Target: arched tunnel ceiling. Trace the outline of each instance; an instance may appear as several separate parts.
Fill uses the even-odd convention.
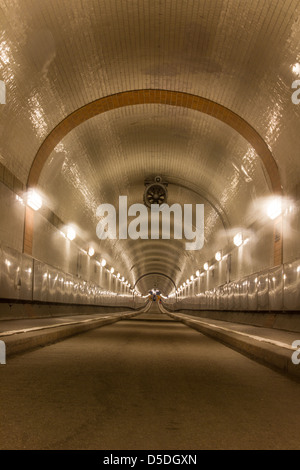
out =
[[[249,202],[268,194],[269,190],[260,160],[249,144],[235,131],[222,122],[215,123],[215,118],[187,109],[178,111],[170,106],[155,104],[133,106],[108,112],[88,120],[70,132],[50,155],[40,177],[40,187],[49,199],[50,208],[65,222],[75,222],[80,227],[85,227],[83,238],[94,239],[97,243],[96,232],[97,219],[96,214],[97,205],[108,202],[118,208],[119,195],[128,196],[128,205],[143,202],[144,180],[148,175],[161,175],[168,183],[168,203],[192,204],[205,203],[205,237],[207,247],[217,247],[216,239],[224,238],[224,229],[234,226],[247,225],[253,222],[253,213],[248,215],[244,208],[250,206]],[[153,259],[144,259],[145,244],[150,245],[153,258],[156,254],[157,241],[117,241],[102,242],[102,251],[110,253],[110,258],[118,258],[123,266],[129,267],[135,279],[148,270],[154,270]],[[184,255],[183,242],[164,241],[164,252],[156,262],[158,270],[169,273],[179,282],[180,271],[173,266],[176,259],[176,266],[184,265],[184,258],[188,257],[187,269],[188,273],[204,262],[209,251],[206,247],[198,253]],[[210,199],[216,200],[221,211],[219,215]],[[169,252],[171,245],[178,247],[173,255]],[[138,263],[132,261],[138,252],[140,258]],[[204,196],[205,200],[196,193],[194,187]]]
[[[180,0],[102,1],[96,0],[68,2],[61,0],[7,2],[0,0],[1,23],[0,44],[0,77],[7,85],[7,104],[0,109],[0,161],[25,183],[35,156],[44,140],[59,123],[74,111],[99,98],[130,90],[151,89],[173,90],[201,96],[224,106],[240,116],[261,135],[271,150],[278,166],[284,193],[294,197],[299,178],[300,162],[297,150],[300,146],[299,123],[300,109],[291,102],[292,65],[300,60],[300,5],[297,0],[285,1],[222,0],[191,2]],[[259,158],[249,143],[230,127],[214,118],[189,109],[159,104],[142,104],[116,109],[92,118],[67,134],[51,154],[38,181],[48,205],[63,221],[76,223],[85,240],[98,242],[95,231],[95,209],[102,201],[116,204],[119,195],[128,195],[129,203],[142,202],[145,176],[160,174],[169,182],[169,203],[205,203],[205,248],[198,252],[186,252],[181,241],[152,240],[102,242],[100,252],[109,255],[131,282],[146,272],[162,270],[177,282],[184,279],[222,243],[226,243],[226,229],[238,226],[249,226],[256,216],[249,208],[259,198],[269,194],[268,178]],[[171,286],[163,279],[163,288],[169,291]],[[144,289],[153,282],[150,275]]]

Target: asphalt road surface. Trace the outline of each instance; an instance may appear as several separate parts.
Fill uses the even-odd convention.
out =
[[[0,366],[0,449],[45,449],[166,450],[229,449],[300,449],[300,428],[299,383],[251,360],[213,340],[164,315],[150,312],[135,318],[91,331],[52,345],[8,359],[7,365]]]

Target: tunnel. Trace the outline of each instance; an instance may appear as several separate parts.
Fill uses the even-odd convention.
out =
[[[0,0],[0,433],[0,450],[188,451],[242,449],[299,449],[300,305],[300,7],[298,0],[243,0],[71,0]]]

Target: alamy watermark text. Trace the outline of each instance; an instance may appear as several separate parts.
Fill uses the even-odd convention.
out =
[[[200,250],[204,244],[204,204],[196,204],[194,210],[194,215],[195,223],[193,224],[193,204],[184,204],[182,209],[181,205],[176,203],[170,206],[167,204],[152,204],[149,215],[147,207],[143,204],[134,204],[128,207],[127,202],[127,196],[119,196],[119,202],[118,217],[119,229],[117,235],[117,212],[115,207],[111,204],[103,204],[99,205],[95,215],[101,219],[97,225],[96,232],[99,239],[125,239],[129,238],[134,240],[141,239],[171,239],[171,213],[173,216],[173,233],[174,239],[181,239],[194,240],[185,244],[185,250]],[[128,217],[136,217],[132,220],[128,223]],[[161,231],[160,228],[160,217],[161,219]],[[149,225],[149,217],[150,219],[150,228]]]

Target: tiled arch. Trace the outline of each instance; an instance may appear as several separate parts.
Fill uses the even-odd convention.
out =
[[[123,107],[142,104],[165,104],[165,105],[182,107],[195,110],[211,116],[223,122],[231,127],[247,140],[256,151],[262,161],[270,180],[271,188],[274,193],[281,193],[281,184],[279,171],[275,160],[267,144],[255,129],[240,116],[229,109],[215,102],[197,95],[174,91],[155,89],[144,89],[140,90],[127,91],[104,97],[87,104],[70,114],[56,126],[46,138],[40,147],[33,161],[29,174],[27,182],[27,187],[33,187],[37,185],[43,168],[49,156],[58,143],[71,131],[85,121],[93,117],[111,110]],[[25,219],[24,242],[24,252],[32,254],[33,222],[30,210],[27,210]]]

